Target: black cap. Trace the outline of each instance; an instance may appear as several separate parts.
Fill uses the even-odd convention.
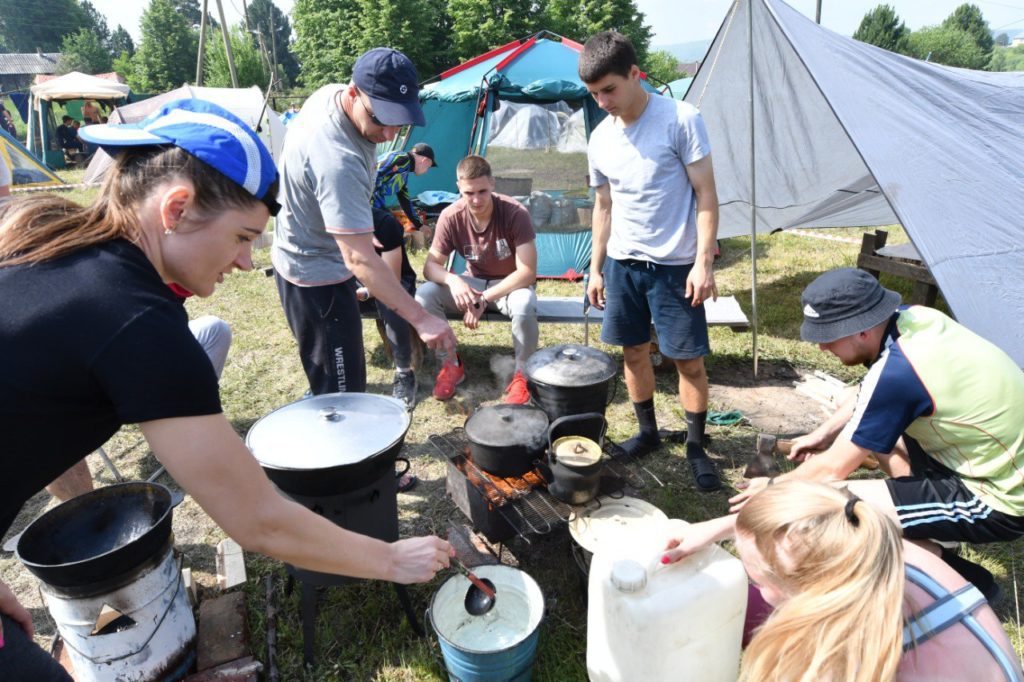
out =
[[[431,167],[437,167],[437,163],[435,157],[433,149],[426,143],[417,143],[410,151],[418,155],[423,156],[431,160],[432,163]]]
[[[884,288],[871,274],[859,269],[844,268],[827,272],[821,275],[805,288],[801,298],[804,318],[801,328],[801,336],[803,340],[815,343],[828,343],[869,329],[885,321],[895,313],[901,302],[900,294]]]
[[[352,81],[361,92],[365,93],[370,100],[375,117],[386,125],[400,126],[405,125],[424,126],[426,122],[419,100],[418,76],[414,65],[402,52],[389,48],[375,48],[358,57],[353,69]]]

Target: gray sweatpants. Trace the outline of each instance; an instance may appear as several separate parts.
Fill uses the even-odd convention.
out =
[[[189,321],[189,327],[191,331],[209,357],[219,380],[223,370],[232,340],[232,333],[229,325],[221,319],[211,315],[206,315]]]
[[[537,349],[539,334],[537,315],[537,302],[535,288],[532,286],[512,291],[506,296],[488,303],[488,310],[499,312],[511,319],[514,351],[517,371],[522,369],[526,361]],[[416,290],[415,299],[432,315],[444,319],[448,313],[460,313],[448,286],[427,281]],[[460,275],[467,284],[478,291],[483,291],[498,280],[486,280],[465,275]]]

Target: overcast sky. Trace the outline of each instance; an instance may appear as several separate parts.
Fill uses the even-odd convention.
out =
[[[647,23],[655,28],[652,44],[656,46],[712,39],[733,0],[637,0],[637,6],[646,16]],[[881,0],[893,6],[902,20],[913,30],[939,23],[964,0]],[[880,0],[822,0],[822,25],[843,35],[852,35],[866,12],[880,4]],[[149,4],[146,0],[91,0],[95,7],[106,16],[111,30],[121,23],[137,41],[139,37],[139,21],[144,8]],[[981,9],[992,30],[1024,29],[1024,0],[972,0]],[[242,20],[242,0],[222,0],[225,16],[230,25]],[[813,19],[816,5],[815,0],[789,0],[789,4]],[[273,0],[285,14],[291,11],[295,0]],[[209,0],[210,13],[216,17],[216,1]]]

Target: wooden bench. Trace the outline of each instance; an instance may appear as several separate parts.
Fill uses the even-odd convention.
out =
[[[582,296],[577,297],[538,297],[538,323],[581,324],[588,321],[588,316],[584,314]],[[709,326],[727,326],[734,331],[744,331],[749,329],[749,321],[734,296],[719,296],[718,301],[705,301],[705,312]],[[387,340],[384,324],[377,314],[376,306],[362,310],[363,319],[374,319],[383,344],[385,354],[391,359],[391,347]],[[419,338],[414,332],[411,336],[412,344],[412,367],[418,370],[422,363],[424,348]],[[657,356],[656,367],[667,368],[672,362],[661,358],[657,345],[656,331],[652,327],[652,363]],[[481,317],[481,321],[492,322],[510,322],[511,319],[496,311],[486,311]],[[600,324],[603,317],[603,311],[591,307],[589,311],[589,323]],[[462,316],[456,313],[448,313],[448,320],[461,320]]]
[[[857,260],[857,267],[868,272],[877,278],[883,272],[912,280],[914,284],[910,303],[928,306],[934,306],[938,292],[937,283],[912,244],[908,243],[891,246],[886,246],[888,234],[885,230],[877,230],[873,233],[865,233],[862,238],[861,250]]]
[[[581,324],[588,320],[583,308],[582,296],[578,297],[538,297],[537,304],[538,323],[558,323]],[[734,331],[746,331],[749,327],[749,321],[734,296],[719,296],[718,301],[705,301],[705,312],[709,326],[727,326]],[[510,322],[509,318],[497,311],[485,311],[480,321],[493,322]],[[591,307],[589,314],[589,323],[600,324],[603,317],[603,311]],[[362,317],[368,319],[378,318],[375,308],[362,311]],[[457,313],[448,313],[448,320],[462,320],[462,315]]]

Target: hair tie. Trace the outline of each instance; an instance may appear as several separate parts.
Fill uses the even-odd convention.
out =
[[[847,502],[844,510],[847,518],[854,527],[859,526],[859,519],[854,512],[854,505],[861,499],[855,496],[851,496]]]

